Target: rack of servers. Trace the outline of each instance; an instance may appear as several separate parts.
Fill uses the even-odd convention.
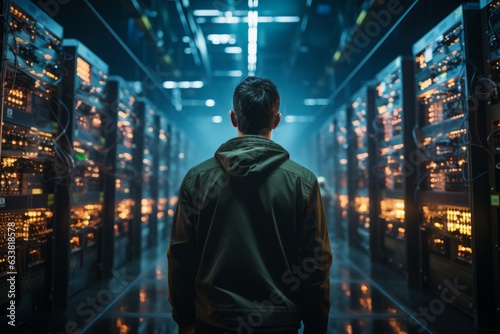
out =
[[[381,252],[381,260],[405,276],[409,286],[419,286],[419,253],[418,224],[416,220],[417,211],[415,203],[414,188],[416,176],[416,171],[411,159],[416,149],[412,136],[411,130],[415,123],[414,65],[412,60],[398,57],[389,64],[375,76],[376,89],[375,100],[376,116],[373,123],[377,144],[376,172],[374,176],[377,182],[378,223],[383,233]]]
[[[491,212],[492,242],[496,248],[493,252],[493,260],[492,264],[494,282],[500,282],[500,236],[500,172],[499,168],[500,158],[500,99],[497,88],[500,84],[500,1],[486,1],[483,5],[482,15],[481,19],[487,40],[485,54],[486,62],[483,63],[486,68],[484,72],[486,77],[481,81],[483,88],[479,90],[485,94],[486,110],[486,117],[485,124],[486,138],[485,142],[492,158],[489,162],[489,183]],[[494,289],[495,298],[494,310],[500,310],[500,284],[496,283]],[[496,320],[496,328],[500,330],[500,318],[497,313]]]
[[[158,142],[159,132],[157,118],[157,109],[148,98],[139,98],[136,103],[136,112],[138,117],[142,122],[138,129],[137,159],[142,162],[139,170],[141,176],[138,180],[138,189],[135,196],[136,207],[134,228],[135,230],[134,235],[139,236],[136,240],[132,248],[135,257],[140,257],[142,250],[157,243],[157,222],[158,208],[157,204],[158,200],[158,170],[159,166],[158,159]]]
[[[56,142],[58,149],[56,174],[58,178],[57,188],[56,225],[56,266],[60,269],[55,281],[56,292],[55,299],[57,304],[64,305],[68,297],[87,287],[101,276],[102,255],[104,184],[103,173],[105,169],[105,129],[102,122],[109,116],[106,107],[105,89],[108,71],[108,65],[78,40],[64,38],[63,49],[65,54],[62,101],[59,118],[61,126],[61,133]]]
[[[331,167],[334,161],[334,156],[331,154],[334,148],[334,140],[333,129],[334,131],[333,119],[331,119],[319,130],[316,140],[311,147],[316,147],[316,150],[311,150],[311,153],[316,153],[315,159],[317,166],[317,175],[324,178],[320,185],[321,197],[322,195],[324,209],[327,220],[330,236],[333,232],[334,216],[334,193],[332,188],[335,178],[333,170]]]
[[[169,230],[169,216],[168,212],[169,208],[170,190],[170,171],[169,167],[171,159],[170,158],[171,143],[170,138],[171,126],[168,122],[166,117],[161,116],[157,116],[158,128],[159,128],[158,143],[158,187],[157,220],[158,242],[168,240]]]
[[[15,307],[15,320],[17,324],[22,323],[48,306],[52,292],[52,257],[54,250],[54,195],[57,176],[52,172],[56,166],[56,142],[61,133],[57,123],[57,110],[59,103],[59,83],[63,73],[61,63],[63,56],[62,46],[63,28],[27,0],[14,3],[7,9],[5,1],[0,5],[3,13],[9,20],[0,26],[2,34],[2,55],[7,55],[6,59],[2,59],[2,109],[0,126],[1,131],[0,216],[0,292],[0,304],[3,310]],[[8,318],[4,317],[1,322]]]
[[[485,129],[478,125],[484,123],[484,115],[479,104],[474,103],[475,76],[479,76],[477,65],[481,64],[482,44],[473,27],[480,27],[480,15],[476,7],[463,5],[447,17],[436,27],[414,44],[413,49],[416,65],[417,94],[419,113],[417,134],[416,138],[421,153],[421,164],[419,170],[419,197],[420,223],[428,247],[424,251],[424,280],[439,293],[445,283],[454,281],[464,287],[452,304],[475,317],[479,328],[483,326],[483,317],[489,317],[487,297],[492,286],[490,281],[491,263],[485,264],[485,260],[491,259],[491,250],[488,197],[485,189],[489,189],[488,178],[481,175],[488,167],[486,151],[482,146]]]
[[[333,127],[334,143],[332,152],[334,159],[333,172],[335,176],[335,180],[333,184],[333,188],[336,195],[334,206],[335,208],[335,214],[332,228],[334,233],[343,237],[339,240],[347,240],[344,236],[348,236],[350,231],[348,217],[349,198],[348,183],[348,150],[349,146],[348,139],[348,134],[350,130],[350,124],[348,120],[350,116],[350,108],[345,105],[335,111],[333,122]]]
[[[136,218],[135,213],[135,196],[140,176],[141,162],[136,155],[136,134],[139,124],[139,120],[135,112],[135,105],[137,98],[131,83],[118,76],[110,76],[106,88],[107,92],[109,116],[104,124],[106,131],[106,167],[104,176],[105,196],[105,219],[107,223],[103,232],[105,240],[114,240],[113,247],[108,247],[103,254],[103,275],[107,277],[111,274],[111,270],[123,267],[127,261],[132,259],[131,249],[133,241],[132,227]]]
[[[350,234],[351,243],[368,252],[372,250],[375,254],[378,251],[377,240],[375,240],[379,234],[376,230],[378,225],[371,223],[377,221],[376,216],[377,211],[370,208],[376,208],[376,181],[369,176],[375,166],[374,157],[375,146],[374,131],[372,124],[374,120],[375,106],[374,102],[375,94],[373,87],[367,85],[359,89],[352,97],[350,124],[351,128],[349,135],[349,151],[348,155],[349,177],[348,191],[350,204],[349,207]]]

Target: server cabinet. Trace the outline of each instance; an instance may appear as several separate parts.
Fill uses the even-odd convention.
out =
[[[352,96],[350,124],[351,130],[349,144],[349,158],[352,168],[349,168],[349,187],[350,191],[349,220],[353,227],[354,244],[371,254],[373,250],[373,257],[376,257],[379,248],[378,244],[380,238],[377,230],[376,189],[376,183],[371,174],[375,166],[374,162],[375,148],[375,141],[373,137],[374,130],[372,124],[374,120],[375,108],[375,93],[373,87],[365,86],[360,89]]]
[[[158,124],[155,118],[157,111],[156,107],[147,98],[138,98],[135,109],[138,117],[141,121],[137,134],[138,136],[135,159],[140,163],[140,176],[137,183],[137,190],[135,196],[136,209],[133,230],[134,239],[132,248],[135,257],[139,258],[142,251],[147,248],[156,244],[157,241],[158,187]]]
[[[355,225],[348,221],[349,196],[348,181],[348,147],[349,149],[348,134],[350,131],[350,124],[348,120],[350,117],[350,108],[347,106],[341,106],[335,113],[333,120],[333,133],[335,138],[333,148],[335,183],[334,181],[335,204],[335,214],[333,224],[333,233],[339,236],[339,240],[345,240],[350,243],[354,240],[356,231],[354,229]]]
[[[333,119],[331,119],[325,123],[317,133],[317,139],[311,147],[316,151],[317,157],[317,167],[316,167],[318,179],[323,176],[324,180],[324,184],[320,184],[320,189],[323,201],[323,204],[327,220],[330,237],[333,233],[334,217],[334,194],[333,189],[335,177],[333,172],[334,158],[333,152],[334,144],[334,140],[333,129],[334,131]]]
[[[414,67],[412,60],[398,57],[376,75],[376,117],[374,122],[377,144],[377,166],[374,177],[377,179],[379,222],[383,231],[382,254],[382,260],[394,269],[406,277],[407,284],[414,287],[420,285],[419,262],[419,234],[415,196],[416,172],[412,157],[416,150],[416,146],[412,137],[412,130],[415,124],[415,100]]]
[[[106,145],[104,183],[105,213],[103,237],[106,242],[103,251],[103,266],[104,276],[111,276],[111,270],[124,266],[131,258],[130,252],[132,243],[132,227],[135,217],[135,195],[137,185],[140,181],[140,164],[133,158],[136,154],[136,142],[138,138],[136,134],[139,121],[135,112],[136,97],[131,83],[118,76],[110,76],[106,86],[109,115],[105,122],[106,134]]]
[[[437,293],[441,293],[450,281],[461,288],[452,304],[474,317],[479,330],[491,327],[493,306],[490,298],[493,288],[492,275],[491,230],[489,214],[489,183],[484,171],[488,171],[487,152],[481,144],[485,142],[484,131],[484,112],[481,105],[475,103],[477,95],[473,93],[479,76],[477,66],[481,63],[482,45],[476,29],[481,26],[479,11],[470,4],[459,7],[417,42],[413,47],[416,66],[417,95],[419,112],[417,138],[421,154],[419,173],[420,192],[418,192],[421,229],[426,240],[424,278]]]
[[[500,2],[496,1],[483,1],[481,15],[482,29],[485,33],[484,36],[486,41],[484,50],[485,60],[482,65],[485,67],[485,77],[479,79],[478,88],[476,91],[481,92],[481,96],[485,103],[486,117],[485,124],[486,138],[485,143],[491,155],[489,162],[489,181],[491,225],[491,242],[493,246],[492,256],[494,260],[492,264],[495,300],[494,309],[496,311],[494,317],[496,321],[496,332],[500,331],[500,214],[500,172],[499,168],[500,158],[500,98],[497,87],[500,83]]]
[[[158,232],[158,242],[160,243],[168,240],[170,224],[169,223],[169,214],[168,216],[170,193],[171,193],[170,184],[170,145],[171,143],[169,129],[169,124],[165,116],[157,116],[157,121],[159,130],[158,143],[158,201],[157,208],[158,212],[157,216]]]
[[[0,6],[3,20],[0,29],[2,36],[2,101],[0,127],[1,144],[0,199],[0,300],[2,318],[0,322],[1,333],[17,328],[7,323],[13,320],[10,316],[15,306],[14,324],[18,326],[51,305],[53,281],[52,277],[54,229],[54,198],[56,178],[52,171],[55,164],[56,147],[55,140],[60,134],[57,124],[57,110],[59,103],[59,81],[62,74],[61,63],[63,56],[61,44],[64,29],[28,0],[12,1],[9,8],[4,1]]]
[[[60,114],[62,133],[57,139],[56,143],[60,149],[57,159],[57,172],[60,176],[56,191],[56,222],[55,227],[57,256],[56,261],[57,272],[56,279],[56,302],[60,305],[66,305],[67,297],[87,287],[100,277],[102,262],[103,202],[104,198],[103,175],[105,168],[105,143],[106,136],[103,122],[107,117],[108,112],[105,106],[106,99],[104,94],[108,71],[108,65],[78,40],[66,39],[62,41],[65,54],[62,103]]]

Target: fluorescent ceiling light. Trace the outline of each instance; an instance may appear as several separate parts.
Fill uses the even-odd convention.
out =
[[[205,84],[201,81],[194,81],[189,84],[191,84],[190,87],[193,88],[202,88],[204,85]]]
[[[289,116],[285,116],[285,121],[288,123],[296,123],[313,122],[315,118],[314,116],[299,116],[287,115]]]
[[[224,52],[230,54],[241,54],[242,52],[242,48],[240,47],[225,47]]]
[[[274,17],[274,22],[281,23],[295,23],[300,21],[300,17],[296,16],[278,16]]]
[[[213,18],[212,19],[212,23],[223,24],[234,24],[242,22],[240,21],[242,20],[238,17],[215,17]]]
[[[241,77],[243,74],[241,70],[232,70],[226,71],[220,70],[216,70],[213,72],[214,76],[219,77],[227,76],[230,77]]]
[[[212,122],[218,124],[222,122],[222,120],[223,120],[221,116],[213,116],[212,118]]]
[[[232,44],[236,43],[236,38],[234,34],[209,34],[208,36],[207,34],[207,39],[216,45],[221,44]]]
[[[331,102],[330,101],[328,98],[325,98],[321,99],[306,99],[303,101],[304,105],[309,106],[323,105],[327,105]]]
[[[182,81],[178,82],[172,81],[166,81],[164,82],[163,83],[163,87],[167,89],[181,88],[185,89],[190,88],[202,88],[204,85],[203,81]]]
[[[166,81],[163,83],[163,87],[167,89],[172,89],[177,87],[177,82],[171,81]]]
[[[194,16],[220,16],[221,14],[222,13],[218,10],[212,10],[208,9],[206,10],[194,10],[193,13]]]
[[[215,105],[215,101],[212,99],[207,99],[205,103],[206,106],[209,107],[214,107]]]

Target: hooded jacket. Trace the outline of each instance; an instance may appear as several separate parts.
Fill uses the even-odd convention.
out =
[[[179,201],[174,218],[168,252],[168,271],[169,299],[174,319],[181,328],[193,325],[196,319],[225,330],[240,330],[244,332],[273,332],[298,329],[302,319],[306,333],[326,333],[329,308],[329,271],[331,264],[331,249],[317,179],[313,173],[289,159],[289,154],[283,147],[261,136],[245,135],[231,139],[219,147],[214,157],[189,170],[182,183],[179,194]]]

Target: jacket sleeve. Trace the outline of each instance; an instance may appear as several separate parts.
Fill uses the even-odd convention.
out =
[[[298,252],[299,268],[302,268],[304,273],[300,288],[300,293],[302,305],[302,320],[304,324],[304,334],[316,334],[327,333],[328,320],[328,316],[330,308],[330,287],[329,274],[332,261],[332,254],[326,219],[323,207],[318,184],[316,180],[313,185],[307,201],[306,206],[301,215],[301,222],[302,230],[299,239],[299,247]]]
[[[187,328],[194,325],[196,320],[195,311],[195,286],[194,284],[197,271],[196,266],[196,247],[195,232],[193,223],[196,213],[192,202],[192,198],[189,194],[184,180],[179,193],[179,198],[172,226],[170,241],[167,254],[168,262],[168,298],[172,308],[172,316],[180,328]]]

